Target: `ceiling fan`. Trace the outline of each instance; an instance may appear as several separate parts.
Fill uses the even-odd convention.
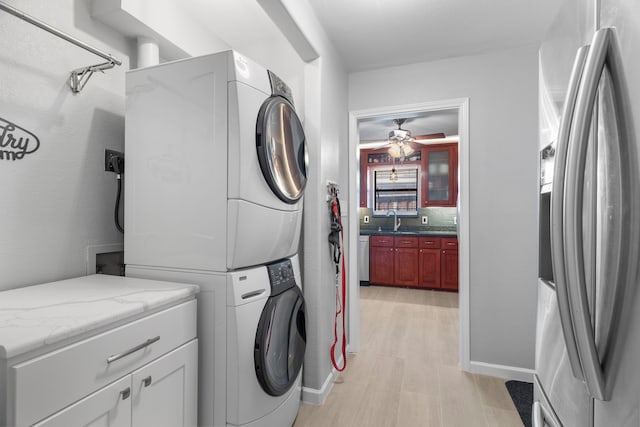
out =
[[[414,150],[410,143],[416,141],[412,136],[410,131],[401,128],[402,125],[407,119],[399,118],[392,121],[398,126],[398,129],[394,129],[390,131],[388,137],[389,153],[392,157],[397,158],[408,156],[414,152]]]
[[[398,158],[409,156],[414,150],[411,144],[416,143],[425,145],[429,144],[449,142],[458,142],[457,136],[451,137],[446,137],[443,133],[427,135],[417,138],[413,137],[410,130],[402,129],[402,125],[408,120],[404,118],[393,119],[393,123],[397,125],[397,129],[393,129],[389,132],[387,140],[381,141],[373,141],[361,143],[359,148],[367,148],[378,149],[387,148],[391,157]]]

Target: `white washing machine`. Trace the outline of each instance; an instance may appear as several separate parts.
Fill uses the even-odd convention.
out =
[[[304,301],[300,288],[300,276],[298,256],[266,265],[225,273],[170,270],[160,268],[127,266],[127,276],[198,284],[201,288],[198,296],[199,380],[198,403],[198,425],[210,427],[287,427],[293,424],[299,408],[301,396],[301,370],[306,344],[306,326]]]
[[[294,108],[290,89],[277,76],[234,51],[225,52],[172,62],[128,72],[126,84],[125,229],[125,264],[130,265],[213,271],[229,271],[285,258],[297,253],[302,219],[302,197],[307,178],[306,147],[303,128]]]
[[[229,285],[227,303],[227,426],[267,427],[292,425],[298,412],[301,396],[301,371],[306,345],[306,324],[304,299],[296,276],[299,277],[297,257],[262,267],[233,273]]]

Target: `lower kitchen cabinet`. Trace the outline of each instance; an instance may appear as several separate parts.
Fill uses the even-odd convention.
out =
[[[6,425],[17,427],[37,426],[42,427],[98,426],[121,427],[195,427],[197,423],[197,409],[198,341],[196,337],[196,300],[192,299],[105,331],[99,334],[44,353],[38,352],[33,356],[27,354],[8,361],[4,368],[8,375],[4,376],[0,368],[0,379],[7,378],[7,412]]]
[[[458,248],[457,237],[412,237],[370,236],[370,284],[389,285],[458,291]]]
[[[95,427],[101,426],[118,427],[129,427],[131,423],[131,406],[130,402],[131,386],[131,377],[125,377],[82,399],[78,402],[34,425],[34,427],[67,427],[72,426]]]
[[[418,260],[418,237],[372,236],[370,240],[370,283],[374,284],[404,286],[417,286],[419,265]]]
[[[418,286],[418,252],[417,248],[398,247],[400,248],[395,248],[394,261],[394,284],[400,286]],[[417,245],[417,238],[416,240],[416,247]]]
[[[419,263],[418,286],[422,288],[430,288],[432,289],[440,287],[441,253],[440,244],[440,238],[424,237],[419,238]]]
[[[458,258],[458,242],[456,238],[442,238],[441,272],[441,285],[442,289],[457,291],[458,289],[458,271],[459,267]]]
[[[77,426],[90,427],[107,426],[111,427],[152,426],[163,427],[196,426],[195,403],[197,399],[197,339],[192,341],[152,362],[140,369],[88,396],[38,423],[33,427],[62,427]]]
[[[136,371],[131,375],[132,385],[132,426],[156,426],[160,427],[189,426],[197,426],[197,353],[197,339],[189,343]]]
[[[373,284],[390,285],[394,285],[394,244],[393,237],[387,236],[372,236],[370,239],[370,254],[369,259],[370,263],[369,282]]]

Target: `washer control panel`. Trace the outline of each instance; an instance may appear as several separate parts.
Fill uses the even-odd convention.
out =
[[[267,269],[269,276],[271,287],[271,296],[276,295],[296,285],[293,267],[291,261],[287,259],[273,264],[267,265]]]

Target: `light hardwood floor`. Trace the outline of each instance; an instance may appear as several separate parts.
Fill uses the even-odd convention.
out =
[[[458,368],[458,295],[453,293],[397,288],[371,286],[361,288],[361,352],[348,356],[348,366],[336,382],[324,405],[302,405],[294,427],[376,427],[451,427],[523,427],[502,379],[465,373]]]

